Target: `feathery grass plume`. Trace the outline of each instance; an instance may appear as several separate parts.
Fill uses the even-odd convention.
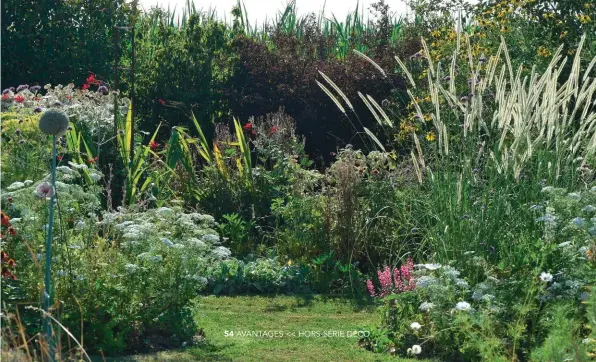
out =
[[[419,183],[422,184],[423,180],[419,165],[415,155],[413,151],[410,152],[410,153],[413,164],[417,178]]]
[[[348,98],[336,84],[326,75],[323,72],[319,71],[319,72],[323,77],[331,86],[341,97],[352,111],[354,111],[354,109],[351,103]]]
[[[386,152],[384,147],[380,141],[378,139],[368,128],[364,127],[364,130],[365,132],[376,144],[383,152]]]
[[[346,114],[346,112],[344,108],[335,96],[331,93],[329,89],[327,88],[321,83],[317,80],[316,82],[319,86],[333,101],[342,113]]]
[[[354,53],[355,53],[360,57],[364,59],[374,66],[383,76],[384,77],[386,78],[387,76],[385,72],[382,67],[381,67],[369,57],[363,53],[355,49],[354,48]]]
[[[405,65],[401,60],[399,57],[395,56],[395,59],[402,70],[406,75],[406,76],[413,88],[416,88],[416,85],[414,80],[411,74]]]
[[[386,123],[389,127],[393,127],[393,123],[390,119],[386,113],[382,108],[374,99],[374,98],[367,94],[367,96],[366,96],[369,101],[377,110],[381,115]]]

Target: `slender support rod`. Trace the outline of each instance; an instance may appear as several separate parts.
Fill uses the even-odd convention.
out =
[[[54,347],[54,343],[52,333],[52,329],[50,323],[50,319],[47,315],[49,311],[52,304],[51,279],[51,270],[52,248],[54,214],[55,193],[56,193],[55,185],[56,181],[56,161],[57,157],[56,144],[56,137],[54,134],[53,139],[53,144],[51,176],[51,185],[52,189],[49,206],[49,221],[46,229],[47,233],[46,243],[45,270],[45,281],[44,304],[44,311],[46,315],[44,315],[44,331],[49,347],[49,351],[50,361],[54,361],[55,354]]]

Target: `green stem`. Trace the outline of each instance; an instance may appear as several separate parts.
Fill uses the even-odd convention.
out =
[[[49,206],[49,222],[47,227],[46,250],[45,281],[44,304],[44,330],[49,346],[49,360],[54,362],[54,347],[49,315],[49,310],[52,303],[51,288],[51,266],[52,244],[54,211],[56,174],[56,161],[57,157],[56,146],[56,137],[54,134],[53,139],[53,144],[51,178],[52,191]]]

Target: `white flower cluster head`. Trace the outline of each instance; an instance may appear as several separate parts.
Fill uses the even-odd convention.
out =
[[[469,311],[473,308],[471,306],[468,302],[464,301],[461,301],[456,304],[455,309],[459,311]]]
[[[435,305],[433,303],[429,302],[424,302],[420,305],[419,309],[424,312],[427,312],[433,309]]]
[[[114,95],[104,92],[76,89],[72,83],[65,86],[60,85],[53,87],[49,84],[45,86],[46,94],[40,100],[38,105],[42,108],[53,108],[64,112],[70,118],[78,122],[85,123],[92,133],[101,132],[110,130],[113,125],[114,107]],[[127,98],[117,97],[119,114],[123,115],[127,114],[129,101]]]
[[[423,326],[419,323],[417,322],[413,322],[410,324],[410,328],[414,331],[419,331],[422,327]]]
[[[410,355],[419,355],[422,351],[422,349],[420,345],[414,345],[410,348],[408,348],[407,353]]]
[[[543,272],[540,274],[540,278],[542,282],[547,283],[552,281],[553,279],[553,275],[549,273],[545,272]]]

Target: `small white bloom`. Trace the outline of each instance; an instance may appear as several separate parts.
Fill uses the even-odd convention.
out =
[[[542,272],[540,276],[541,281],[547,283],[552,281],[553,279],[553,278],[552,274],[546,272]]]
[[[462,301],[457,303],[455,308],[458,310],[463,311],[467,311],[471,310],[471,306],[468,302]]]
[[[434,304],[430,302],[424,302],[420,305],[419,309],[422,311],[429,311],[434,308]]]
[[[421,267],[431,271],[436,270],[440,268],[441,268],[441,264],[418,264],[414,266],[417,267]]]
[[[89,175],[91,179],[95,182],[97,182],[103,177],[100,174],[96,173],[92,173]]]
[[[89,168],[88,167],[87,165],[74,163],[71,161],[69,161],[68,164],[72,167],[76,169],[81,169],[85,170]]]
[[[25,186],[27,187],[33,184],[33,181],[31,180],[25,180],[24,183]]]
[[[420,354],[422,350],[420,345],[413,345],[411,349],[411,353],[415,355],[416,355]]]
[[[419,331],[420,330],[422,326],[417,322],[413,322],[410,324],[410,328],[415,331]]]
[[[161,238],[161,241],[169,247],[173,247],[174,245],[174,243],[168,239],[166,238]]]
[[[568,242],[563,242],[559,244],[558,245],[559,248],[564,248],[570,245],[571,245],[571,241],[566,241]]]
[[[81,220],[79,220],[75,225],[75,229],[78,230],[83,230],[85,226],[85,223]]]
[[[581,200],[581,194],[580,194],[576,192],[571,192],[573,193],[569,193],[567,196],[571,199],[575,201]]]

